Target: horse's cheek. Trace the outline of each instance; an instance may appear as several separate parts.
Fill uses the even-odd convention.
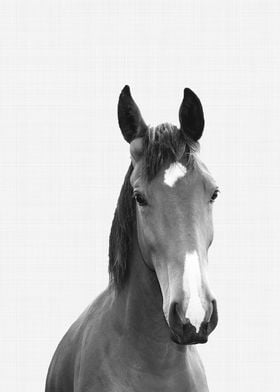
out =
[[[139,243],[140,247],[142,247],[147,250],[150,259],[155,254],[157,254],[160,250],[160,244],[162,244],[161,238],[160,225],[150,212],[148,212],[140,216],[141,221],[139,229],[140,233],[138,233]]]

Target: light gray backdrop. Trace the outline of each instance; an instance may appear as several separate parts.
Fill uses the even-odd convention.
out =
[[[279,391],[279,302],[280,296],[279,273],[279,171],[280,33],[279,29],[280,1],[173,1],[139,1],[1,0],[0,5],[0,259],[1,275],[0,298],[0,364],[1,370],[0,391],[42,392],[48,365],[56,345],[71,323],[107,284],[108,237],[114,209],[122,182],[129,163],[128,147],[122,138],[117,124],[116,109],[119,92],[125,84],[129,84],[147,122],[153,124],[168,121],[178,124],[177,115],[184,87],[191,87],[200,97],[205,110],[206,128],[201,143],[201,155],[220,186],[221,194],[215,206],[215,239],[210,252],[210,269],[212,284],[218,298],[220,321],[208,344],[200,348],[212,392]]]

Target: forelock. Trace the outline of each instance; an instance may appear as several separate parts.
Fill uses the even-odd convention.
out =
[[[143,135],[138,135],[143,137],[143,152],[144,162],[143,166],[145,175],[148,181],[150,181],[157,175],[159,171],[165,164],[170,164],[185,158],[187,166],[191,165],[193,159],[193,155],[199,148],[199,144],[184,136],[183,132],[174,125],[168,123],[164,123],[154,127],[148,127]]]

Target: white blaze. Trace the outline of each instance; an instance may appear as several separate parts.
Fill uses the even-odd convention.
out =
[[[195,251],[191,253],[187,253],[186,257],[184,273],[183,281],[184,283],[184,289],[189,295],[189,300],[186,314],[186,318],[190,318],[189,319],[194,328],[195,326],[197,333],[201,324],[204,319],[205,313],[201,300],[202,286],[201,273],[199,263],[199,258],[197,253]]]
[[[178,179],[179,179],[185,176],[187,172],[187,170],[185,166],[178,162],[175,162],[170,165],[168,169],[165,170],[164,177],[164,183],[169,186],[172,187],[174,186]]]

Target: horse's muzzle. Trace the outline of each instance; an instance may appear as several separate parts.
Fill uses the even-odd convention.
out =
[[[217,305],[215,300],[212,301],[213,308],[211,316],[209,322],[203,321],[200,326],[198,333],[195,328],[187,317],[184,323],[179,316],[177,310],[177,303],[173,302],[170,307],[169,316],[169,325],[171,333],[171,338],[175,343],[183,345],[188,345],[202,343],[206,343],[211,332],[216,328],[218,321]]]

